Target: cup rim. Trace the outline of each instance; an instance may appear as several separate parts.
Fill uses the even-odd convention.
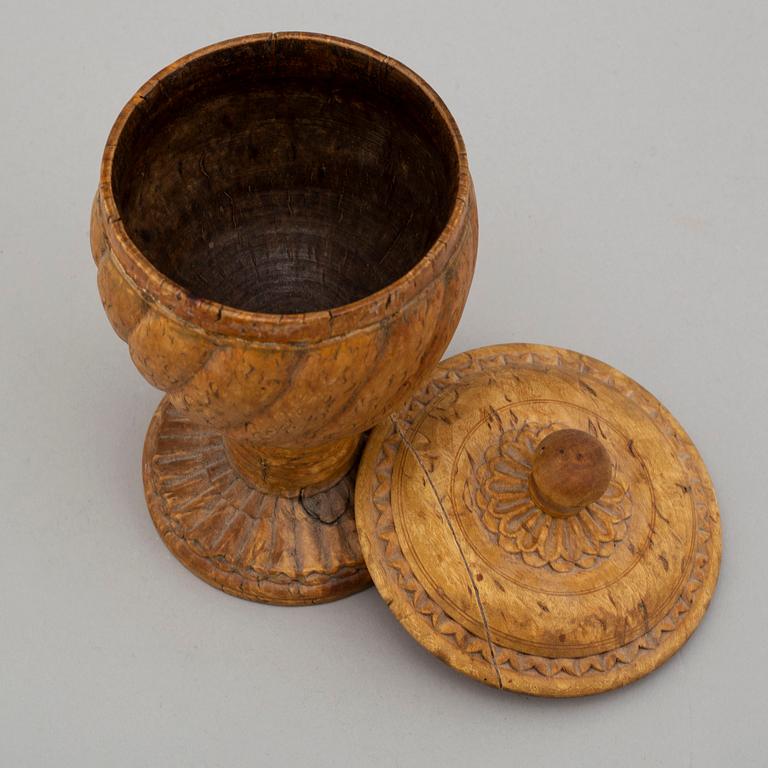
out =
[[[120,268],[129,282],[155,304],[186,323],[203,329],[209,333],[272,341],[306,341],[328,339],[362,329],[402,310],[441,273],[467,233],[467,215],[473,194],[465,145],[454,118],[442,100],[426,81],[402,63],[367,46],[341,37],[312,32],[278,32],[239,36],[203,47],[180,58],[159,71],[140,87],[122,109],[112,127],[102,156],[98,197],[101,203],[105,234]],[[162,82],[167,76],[197,59],[228,48],[279,40],[305,40],[310,39],[363,55],[381,66],[390,68],[414,84],[431,103],[447,129],[452,141],[457,165],[457,185],[447,221],[429,249],[410,270],[382,288],[353,302],[327,309],[291,314],[252,312],[193,295],[152,264],[130,237],[124,227],[112,189],[112,176],[115,151],[124,128],[134,111],[144,108],[147,95],[156,88],[162,88]]]

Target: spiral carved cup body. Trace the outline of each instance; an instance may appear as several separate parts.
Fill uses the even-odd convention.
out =
[[[99,195],[93,205],[91,228],[93,254],[98,266],[98,286],[103,306],[115,332],[128,343],[133,363],[151,384],[168,393],[174,406],[196,420],[237,436],[253,438],[263,445],[279,447],[311,446],[337,441],[369,429],[409,395],[441,357],[457,326],[472,278],[477,245],[477,226],[473,197],[453,242],[447,243],[443,269],[399,306],[396,294],[378,316],[366,316],[359,325],[348,327],[341,316],[336,332],[333,312],[328,312],[325,337],[303,339],[300,331],[282,334],[270,324],[262,340],[257,333],[216,332],[175,313],[137,281],[126,267],[119,243],[112,240]]]
[[[333,484],[353,466],[360,436],[405,400],[439,361],[459,321],[473,275],[478,235],[476,205],[462,140],[447,109],[425,82],[397,62],[357,44],[316,34],[256,35],[212,46],[171,64],[142,87],[117,119],[104,152],[100,185],[92,208],[91,237],[102,303],[117,334],[128,343],[133,363],[150,383],[168,393],[170,404],[192,421],[222,432],[231,461],[257,487],[291,496]]]

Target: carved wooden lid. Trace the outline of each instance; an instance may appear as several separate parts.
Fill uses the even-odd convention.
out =
[[[683,644],[701,620],[716,585],[721,547],[718,507],[706,468],[683,428],[656,399],[624,374],[594,359],[562,349],[514,343],[466,352],[440,364],[431,379],[398,414],[372,431],[359,472],[356,493],[357,526],[365,559],[377,588],[402,624],[423,646],[455,668],[490,685],[535,695],[576,696],[600,692],[632,682],[659,666]]]

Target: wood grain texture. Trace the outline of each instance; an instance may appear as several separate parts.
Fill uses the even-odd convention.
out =
[[[91,241],[103,306],[117,334],[128,343],[132,360],[147,381],[168,393],[157,419],[171,407],[197,428],[218,433],[245,482],[258,491],[301,501],[322,510],[336,503],[321,496],[350,474],[360,436],[406,399],[438,362],[458,323],[471,282],[477,250],[477,212],[463,141],[449,112],[431,88],[406,67],[366,47],[340,39],[303,33],[281,33],[228,40],[180,59],[149,80],[122,110],[107,142],[91,219]],[[335,598],[347,592],[332,579],[311,593],[260,591],[264,574],[254,565],[251,588],[236,590],[253,599],[300,603]],[[186,561],[168,538],[187,534],[176,526],[165,541],[198,575],[222,586],[229,566]],[[146,486],[149,508],[158,505],[158,482],[150,471]],[[303,569],[323,574],[324,564],[305,559]],[[147,449],[156,450],[155,438],[148,434]]]
[[[356,518],[363,553],[376,586],[400,622],[425,647],[454,668],[498,688],[545,696],[582,696],[628,684],[658,667],[686,641],[703,617],[717,582],[721,547],[718,507],[706,468],[681,426],[653,396],[620,372],[592,358],[552,347],[510,344],[467,352],[440,364],[432,377],[399,412],[372,432],[361,463],[356,490]],[[531,495],[530,478],[541,446],[557,448],[566,464],[585,462],[592,477],[588,490],[571,476],[549,477],[547,491],[568,503],[581,494],[583,505],[562,515],[562,506],[554,511]],[[611,472],[606,481],[599,443],[608,454]],[[569,458],[566,447],[577,448]]]

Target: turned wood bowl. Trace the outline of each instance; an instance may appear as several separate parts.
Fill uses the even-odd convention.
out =
[[[343,596],[370,584],[355,532],[352,504],[355,469],[362,435],[400,405],[433,369],[454,334],[471,283],[477,248],[477,211],[464,145],[454,120],[436,93],[407,67],[364,46],[341,39],[305,33],[254,35],[216,44],[178,60],[149,80],[126,105],[113,126],[103,155],[99,188],[92,208],[91,239],[102,303],[116,333],[128,343],[134,364],[149,382],[167,393],[150,426],[144,450],[144,479],[149,510],[168,547],[185,565],[214,586],[248,599],[288,604],[319,602]]]

